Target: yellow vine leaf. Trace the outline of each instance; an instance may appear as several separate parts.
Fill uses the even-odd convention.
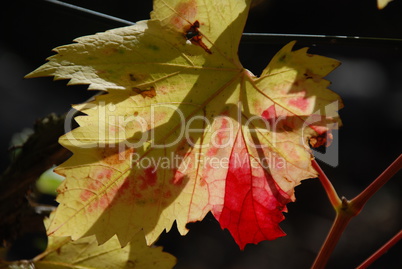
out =
[[[150,20],[138,22],[134,25],[76,39],[75,44],[59,47],[49,61],[27,77],[52,76],[56,79],[69,79],[68,84],[88,84],[89,88],[107,92],[86,103],[74,107],[87,115],[76,117],[80,127],[60,138],[60,143],[73,152],[73,156],[56,170],[67,179],[59,186],[57,200],[60,204],[48,232],[58,236],[70,236],[75,239],[94,234],[101,244],[116,234],[123,247],[141,230],[145,232],[147,244],[152,244],[164,230],[169,231],[175,221],[182,236],[187,233],[186,223],[202,220],[210,210],[224,228],[228,228],[241,249],[247,244],[284,235],[278,225],[288,202],[295,200],[294,188],[301,180],[317,176],[311,165],[312,156],[309,147],[325,144],[325,135],[340,124],[337,110],[343,106],[339,96],[327,89],[329,82],[322,78],[339,65],[338,61],[320,56],[308,54],[306,48],[293,51],[294,42],[287,45],[275,56],[258,78],[242,67],[237,54],[238,47],[250,4],[250,0],[155,0]]]
[[[141,268],[145,269],[150,268],[164,269],[171,268],[175,265],[176,259],[172,255],[162,252],[162,247],[148,247],[142,233],[138,233],[128,245],[122,248],[118,240],[115,236],[103,244],[99,246],[94,235],[74,241],[67,237],[49,237],[49,244],[47,249],[44,253],[33,259],[33,263],[37,269],[61,269],[74,268],[78,269],[107,268],[113,269],[116,268]]]
[[[380,10],[384,8],[392,1],[394,0],[377,0],[377,6],[379,10],[380,8]]]
[[[176,258],[170,254],[162,251],[162,247],[151,247],[147,246],[143,233],[139,232],[127,246],[121,247],[119,240],[115,236],[100,246],[94,236],[85,237],[73,242],[70,237],[56,237],[52,236],[48,238],[48,245],[45,251],[31,260],[10,261],[6,261],[6,249],[0,247],[0,268],[24,268],[47,269],[85,269],[102,268],[106,269],[125,268],[131,268],[146,269],[150,268],[163,269],[172,268],[176,262]],[[45,219],[45,226],[49,227],[50,219]],[[53,213],[50,218],[53,218]]]

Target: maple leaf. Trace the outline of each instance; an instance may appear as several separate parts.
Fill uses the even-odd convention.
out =
[[[303,179],[315,177],[317,172],[311,166],[312,156],[308,144],[319,146],[326,143],[326,134],[341,123],[336,110],[342,106],[339,96],[327,89],[329,82],[322,78],[339,65],[338,61],[320,56],[307,54],[306,48],[292,52],[293,42],[284,47],[257,78],[242,66],[236,53],[251,1],[155,0],[151,20],[138,22],[134,25],[76,39],[77,43],[56,48],[57,54],[49,58],[48,62],[27,76],[52,76],[56,79],[69,79],[68,84],[89,84],[89,89],[107,91],[92,101],[74,107],[87,115],[76,118],[80,127],[60,138],[60,143],[75,154],[56,171],[67,178],[60,187],[57,200],[60,204],[49,230],[51,234],[62,236],[68,235],[75,239],[94,233],[101,244],[116,234],[122,245],[127,244],[139,230],[144,230],[148,244],[154,242],[163,230],[169,231],[175,221],[182,236],[187,233],[186,223],[202,220],[210,210],[223,227],[229,230],[240,247],[285,235],[279,226],[288,202],[295,200],[294,188]]]

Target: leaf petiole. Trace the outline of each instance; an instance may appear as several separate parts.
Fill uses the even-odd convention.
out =
[[[331,182],[324,172],[318,164],[316,160],[312,160],[312,165],[315,170],[319,173],[318,177],[326,192],[331,204],[336,211],[338,209],[337,208],[341,206],[342,202],[337,193]]]

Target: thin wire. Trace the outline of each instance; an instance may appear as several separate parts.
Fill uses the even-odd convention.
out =
[[[122,26],[126,26],[135,24],[136,23],[116,17],[99,12],[95,11],[85,8],[71,4],[56,0],[42,0],[44,1],[64,9],[65,10],[78,13],[89,15],[96,18],[101,19],[107,22],[113,22],[121,24]]]
[[[284,34],[262,33],[243,33],[242,42],[252,44],[259,44],[276,43],[280,42],[282,43],[290,41],[297,39],[299,42],[306,43],[318,44],[349,45],[360,45],[364,44],[375,45],[382,45],[400,47],[402,48],[402,39],[392,38],[364,37],[355,36],[333,35],[320,35],[298,34]]]
[[[321,35],[299,34],[287,34],[265,33],[244,33],[241,40],[242,44],[282,44],[294,40],[298,40],[299,43],[304,44],[321,44],[352,45],[364,45],[387,46],[398,48],[402,48],[402,39],[392,38],[364,37],[339,35]],[[52,4],[65,10],[72,12],[88,15],[97,19],[110,23],[117,23],[122,26],[128,26],[136,23],[116,17],[99,12],[84,8],[71,4],[56,0],[42,0],[48,3]]]

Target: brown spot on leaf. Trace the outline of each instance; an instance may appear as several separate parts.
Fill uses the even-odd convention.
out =
[[[315,82],[317,82],[321,81],[322,77],[318,75],[313,73],[311,70],[307,69],[305,73],[304,74],[305,79],[311,79]]]
[[[152,86],[148,89],[150,90],[142,90],[138,88],[133,87],[132,90],[137,93],[142,95],[145,99],[147,97],[152,98],[156,96],[156,92],[154,87]]]
[[[151,98],[156,96],[156,92],[154,87],[151,86],[149,90],[144,91],[141,93],[143,97],[147,97]]]
[[[278,61],[279,59],[279,62],[284,62],[286,58],[286,56],[288,55],[284,54],[280,57],[279,57]]]
[[[331,133],[330,133],[325,132],[317,136],[313,137],[310,138],[309,142],[311,146],[311,147],[316,148],[324,145],[324,146],[328,147],[331,143],[333,138]]]

